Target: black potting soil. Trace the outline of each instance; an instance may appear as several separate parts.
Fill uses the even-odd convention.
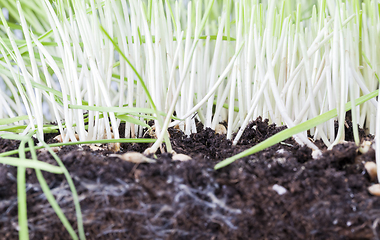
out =
[[[228,166],[216,171],[212,168],[216,163],[253,146],[283,129],[257,118],[245,131],[238,145],[234,146],[222,135],[216,134],[210,129],[203,130],[202,126],[198,127],[199,132],[188,137],[178,130],[169,129],[173,148],[176,152],[189,155],[193,159],[185,162],[172,161],[172,155],[167,153],[156,154],[157,163],[136,164],[119,159],[106,150],[93,151],[87,146],[63,146],[58,154],[73,178],[79,195],[87,239],[379,239],[380,229],[380,197],[371,195],[367,189],[372,183],[364,168],[364,162],[376,160],[373,148],[362,155],[353,142],[339,144],[330,151],[324,149],[321,159],[312,159],[310,148],[298,146],[292,138],[261,152],[239,160]],[[70,239],[69,235],[44,196],[33,170],[27,169],[27,197],[29,232],[31,239]],[[0,164],[0,239],[18,239],[16,168]],[[57,175],[44,172],[44,176],[63,211],[76,230],[76,217],[70,189],[63,175]],[[0,139],[0,152],[18,148],[18,141]],[[144,151],[150,144],[122,144],[122,151]],[[38,155],[39,160],[57,165],[50,154],[42,152]],[[346,139],[352,140],[352,132],[346,128]]]

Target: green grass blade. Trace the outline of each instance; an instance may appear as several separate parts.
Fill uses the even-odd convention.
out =
[[[157,118],[151,115],[138,114],[134,113],[128,113],[128,115],[129,115],[142,118],[146,120],[156,120]],[[127,114],[116,114],[117,119],[118,117],[119,116],[123,116]]]
[[[153,143],[157,140],[156,139],[142,138],[122,138],[118,139],[103,139],[99,140],[83,141],[72,142],[60,143],[46,144],[47,147],[56,147],[73,145],[88,144],[96,144],[117,143]],[[18,150],[13,150],[2,153],[0,153],[0,158],[9,156],[18,153]],[[44,144],[43,146],[36,146],[35,149],[39,149],[46,148]],[[30,151],[30,148],[25,148],[25,152]]]
[[[17,167],[38,169],[56,174],[62,174],[63,172],[61,168],[44,162],[38,161],[32,161],[29,159],[24,158],[20,156],[20,158],[10,157],[0,157],[0,163]],[[25,148],[25,152],[31,149]],[[15,154],[14,152],[12,155]],[[17,150],[16,153],[18,152]]]
[[[163,124],[161,119],[159,116],[159,112],[155,104],[147,87],[138,71],[136,69],[116,43],[110,36],[107,31],[102,27],[104,26],[100,26],[101,30],[112,43],[115,49],[120,55],[128,64],[133,71],[136,75],[147,97],[149,102],[155,113],[159,124],[162,128]],[[167,133],[165,133],[165,141],[168,151],[171,151],[171,144]],[[163,130],[167,132],[167,129]]]
[[[27,115],[23,115],[21,116],[11,118],[1,119],[0,120],[0,125],[4,125],[14,123],[19,121],[28,120],[28,116]]]
[[[139,73],[129,60],[121,50],[117,44],[110,36],[107,31],[102,27],[104,26],[100,26],[101,31],[104,33],[106,37],[110,40],[113,45],[115,49],[123,58],[128,64],[131,68],[138,78],[140,83],[144,90],[148,98],[149,102],[155,111],[156,111],[156,107],[150,94],[148,89]]]
[[[150,128],[150,126],[143,121],[140,121],[140,120],[130,116],[126,115],[116,115],[116,118],[133,124],[140,125],[147,128]]]
[[[13,133],[22,133],[25,129],[28,126],[26,125],[19,125],[15,126],[4,126],[0,127],[0,131],[12,132]],[[44,125],[43,128],[43,132],[46,133],[58,133],[58,128],[60,127],[53,125]],[[37,127],[37,125],[34,126]]]
[[[0,127],[0,131],[12,132],[13,133],[22,133],[27,126],[25,125],[20,125],[18,126],[4,126]]]
[[[27,141],[29,140],[28,136],[29,135],[25,136],[9,133],[2,133],[1,135],[0,133],[0,137],[4,138],[5,139],[16,140],[23,141]]]
[[[21,161],[18,159],[14,159],[13,162],[18,162],[17,173],[17,187],[18,209],[18,215],[19,235],[19,239],[25,240],[29,240],[28,224],[27,217],[27,211],[26,180],[26,166],[21,164]],[[20,158],[24,158],[24,164],[30,164],[31,161],[25,159],[25,145],[27,138],[26,138],[21,141],[18,151]],[[4,163],[4,159],[0,158],[0,162]]]
[[[45,179],[42,174],[41,170],[37,169],[35,169],[37,178],[41,186],[41,188],[46,197],[46,198],[61,221],[65,228],[66,228],[70,235],[73,240],[77,240],[78,238],[77,234],[76,233],[67,219],[62,210],[56,201],[52,193],[51,192],[49,187]],[[31,151],[32,158],[34,161],[38,161],[36,152],[34,144],[32,140],[33,139],[29,139],[28,143],[30,147]]]
[[[90,106],[86,106],[69,104],[68,108],[69,107],[71,109],[80,109],[92,111],[107,112],[126,113],[139,113],[152,114],[156,112],[152,109],[148,108],[144,108],[124,107],[108,107]],[[160,112],[161,116],[162,115],[166,114],[164,112]]]
[[[258,152],[261,151],[294,135],[310,129],[319,125],[337,116],[337,108],[329,111],[314,118],[297,125],[297,126],[284,130],[280,132],[260,143],[251,148],[244,151],[236,155],[226,159],[222,161],[215,165],[214,169],[216,170],[226,166],[239,159]],[[357,106],[365,102],[374,97],[378,96],[379,90],[376,90],[355,100],[356,107]],[[345,106],[345,111],[349,111],[351,108],[351,102],[347,102]]]
[[[147,108],[124,107],[108,107],[90,106],[86,106],[69,104],[68,108],[73,109],[81,109],[90,111],[109,112],[113,112],[121,114],[131,114],[136,113],[155,114],[157,113],[162,116],[166,116],[166,113],[162,111],[157,111],[153,109]],[[184,119],[175,118],[177,117],[172,116],[172,119],[177,120],[182,120]]]
[[[81,240],[85,240],[86,239],[84,231],[82,214],[78,195],[73,181],[68,171],[65,167],[63,163],[58,156],[51,148],[50,146],[40,139],[39,139],[42,144],[44,148],[47,148],[49,152],[57,162],[60,167],[63,171],[64,176],[65,176],[71,190],[75,208],[77,218],[77,222],[79,237]]]

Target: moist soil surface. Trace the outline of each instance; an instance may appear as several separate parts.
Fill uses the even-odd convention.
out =
[[[136,164],[120,159],[108,150],[93,150],[88,146],[65,146],[57,153],[73,179],[80,199],[86,239],[380,239],[380,197],[371,195],[366,189],[373,184],[363,165],[366,161],[375,161],[375,153],[371,147],[364,155],[353,142],[351,124],[346,125],[346,142],[335,146],[332,150],[327,150],[320,141],[315,143],[324,151],[320,159],[313,159],[311,149],[300,146],[291,138],[258,153],[239,160],[220,170],[213,170],[214,165],[224,159],[251,147],[285,128],[276,127],[259,118],[248,126],[236,147],[223,135],[216,134],[210,129],[205,129],[199,124],[197,133],[188,137],[174,128],[169,131],[174,151],[192,157],[189,161],[173,161],[170,153],[159,153],[150,157],[158,162]],[[30,239],[71,239],[69,235],[46,199],[37,180],[34,170],[27,169],[27,192],[28,222]],[[0,164],[0,239],[18,239],[16,168]],[[70,189],[64,176],[43,172],[44,176],[54,196],[75,230],[77,230],[75,212]],[[120,153],[131,151],[143,152],[150,144],[122,144]],[[0,139],[0,153],[18,148],[19,141]],[[57,166],[55,161],[49,153],[39,152],[38,159]],[[372,139],[360,132],[362,141]]]

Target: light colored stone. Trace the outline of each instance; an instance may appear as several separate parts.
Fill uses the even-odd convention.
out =
[[[375,184],[369,187],[368,188],[369,193],[375,196],[380,196],[380,184]]]
[[[272,187],[272,189],[278,193],[280,195],[282,195],[286,193],[287,191],[287,189],[280,185],[276,184],[275,183]]]
[[[376,163],[372,162],[366,162],[365,165],[364,164],[366,170],[370,177],[371,181],[375,181],[377,177],[377,167]]]

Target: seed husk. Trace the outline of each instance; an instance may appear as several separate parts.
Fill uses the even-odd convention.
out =
[[[221,124],[217,124],[219,125],[216,125],[215,129],[215,133],[218,134],[227,134],[227,130],[225,126]]]
[[[368,188],[369,193],[375,196],[380,196],[380,184],[376,184],[372,185],[369,187]]]
[[[184,154],[175,154],[174,156],[173,154],[172,160],[175,161],[187,161],[193,159],[189,156]]]
[[[370,141],[365,141],[360,145],[359,150],[362,154],[363,154],[367,153],[371,147],[372,146],[372,142]]]
[[[120,143],[108,143],[107,145],[108,149],[114,152],[116,152],[120,151]]]
[[[128,152],[121,155],[117,154],[111,154],[110,157],[117,157],[125,161],[131,162],[136,164],[147,163],[156,163],[156,160],[152,159],[151,159],[140,153],[136,152]]]
[[[60,135],[59,135],[53,138],[56,140],[61,143],[63,142],[63,138],[61,133]],[[74,134],[74,135],[77,141],[78,140],[79,142],[79,135],[78,134]],[[70,142],[72,141],[70,140],[69,140]]]
[[[62,148],[58,147],[51,147],[52,150],[54,150],[52,151],[56,153],[60,151],[59,150]],[[47,148],[43,148],[38,150],[40,153],[44,153],[48,152],[48,149]]]
[[[364,164],[366,170],[370,177],[371,181],[375,181],[377,177],[377,167],[376,163],[372,162],[366,162],[365,165]]]

